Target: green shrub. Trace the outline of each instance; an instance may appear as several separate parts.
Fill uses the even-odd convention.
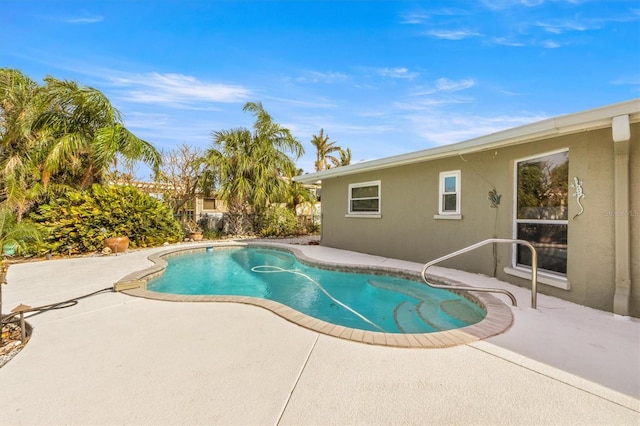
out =
[[[298,224],[295,213],[285,207],[276,207],[268,209],[263,218],[262,226],[259,234],[264,237],[275,236],[282,236],[295,235],[299,233]]]
[[[167,205],[132,187],[118,186],[104,187],[96,184],[84,191],[71,191],[40,206],[30,217],[43,231],[44,239],[39,251],[57,253],[83,253],[101,250],[104,246],[104,240],[109,237],[128,236],[132,248],[161,245],[165,242],[175,242],[182,239],[183,233],[179,224],[173,218],[171,209]]]
[[[0,211],[0,255],[5,256],[21,255],[30,254],[33,246],[42,239],[39,230],[34,224],[27,220],[23,220],[22,222],[18,222],[15,214],[10,210],[2,208]]]
[[[222,238],[222,234],[220,231],[214,230],[204,230],[203,233],[203,239],[208,240],[213,240]]]

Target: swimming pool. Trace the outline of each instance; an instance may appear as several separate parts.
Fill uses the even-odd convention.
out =
[[[386,271],[358,267],[356,272],[313,261],[297,248],[289,248],[241,245],[175,250],[150,256],[155,266],[123,278],[120,283],[130,288],[124,292],[136,296],[171,301],[216,301],[245,303],[263,307],[299,325],[325,334],[367,343],[407,347],[446,347],[477,340],[503,332],[511,325],[512,315],[508,307],[491,295],[475,294],[466,297],[450,291],[433,289],[418,281],[416,273],[399,274]]]
[[[179,255],[170,257],[164,274],[149,281],[146,289],[166,293],[196,295],[230,295],[256,297],[277,301],[308,315],[331,323],[364,330],[391,333],[424,333],[449,330],[470,325],[482,320],[486,313],[479,305],[455,293],[431,288],[421,283],[391,276],[344,272],[313,267],[299,262],[292,254],[272,249],[246,247],[220,249]]]

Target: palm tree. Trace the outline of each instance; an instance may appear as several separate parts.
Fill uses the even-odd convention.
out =
[[[351,164],[352,154],[350,148],[345,149],[347,150],[340,149],[339,155],[340,157],[340,166],[346,166]]]
[[[292,175],[295,170],[295,162],[304,152],[302,144],[292,136],[289,130],[274,122],[272,118],[264,109],[261,103],[247,102],[242,110],[254,113],[256,120],[253,126],[253,131],[243,128],[213,132],[213,145],[207,152],[209,167],[217,170],[220,185],[219,192],[220,197],[227,202],[230,213],[246,216],[250,208],[257,212],[263,212],[271,202],[284,198],[288,183],[283,177]]]
[[[12,69],[0,69],[0,203],[16,212],[18,221],[46,191],[65,189],[71,187],[81,189],[103,180],[107,171],[120,158],[129,164],[141,160],[157,170],[162,157],[151,144],[138,138],[125,128],[120,113],[100,91],[71,82],[48,77],[42,87],[19,71]]]
[[[331,165],[340,166],[340,160],[331,153],[333,153],[342,151],[340,147],[336,145],[336,142],[329,142],[329,136],[324,134],[323,130],[321,127],[319,134],[312,136],[311,143],[316,149],[316,153],[315,170],[318,171],[329,169]]]
[[[41,151],[42,159],[42,180],[44,187],[52,180],[82,189],[101,181],[104,173],[114,164],[118,157],[130,162],[141,160],[156,170],[161,163],[161,154],[148,142],[140,139],[124,127],[120,112],[114,108],[105,95],[96,89],[79,85],[75,82],[58,80],[52,77],[46,77],[43,98],[47,109],[34,122],[34,129],[48,132],[47,142]]]
[[[42,189],[39,183],[39,173],[37,167],[37,160],[33,154],[37,151],[44,135],[32,129],[32,124],[40,112],[41,103],[39,97],[41,90],[38,84],[17,70],[7,69],[0,69],[0,204],[12,206],[18,215],[18,220],[22,220],[22,215],[31,208],[32,200],[40,194]]]
[[[303,174],[303,169],[296,169],[294,175],[287,176],[287,180],[289,183],[283,201],[289,209],[295,213],[297,210],[297,206],[306,202],[311,202],[313,198],[308,188],[304,184],[293,181],[293,177]]]

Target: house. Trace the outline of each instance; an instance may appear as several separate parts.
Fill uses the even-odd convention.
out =
[[[424,263],[489,238],[524,239],[535,244],[538,255],[538,291],[583,305],[624,315],[640,316],[640,98],[629,101],[549,119],[458,143],[299,176],[296,180],[303,183],[322,182],[322,222],[321,245]],[[531,255],[526,245],[490,245],[449,260],[440,265],[488,275],[525,287],[530,287]]]
[[[194,198],[187,202],[184,208],[187,217],[191,219],[198,220],[203,217],[214,215],[222,217],[222,214],[228,212],[226,204],[223,200],[219,199],[212,195],[206,196],[198,191],[194,197]]]
[[[206,195],[200,191],[196,191],[194,195],[187,200],[179,209],[178,213],[175,214],[177,219],[182,220],[190,220],[199,221],[204,218],[215,219],[216,222],[222,219],[222,215],[227,212],[226,203],[222,200],[217,198],[215,194]],[[171,183],[134,181],[126,183],[155,198],[161,200],[165,200],[175,193],[179,192],[180,188],[176,189]]]

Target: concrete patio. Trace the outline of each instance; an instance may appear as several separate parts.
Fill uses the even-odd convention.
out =
[[[32,424],[133,424],[254,424],[258,425],[349,424],[640,424],[640,322],[540,295],[537,310],[529,309],[530,291],[494,279],[443,268],[434,268],[433,273],[477,286],[502,287],[515,293],[520,306],[512,308],[515,325],[504,334],[482,341],[445,349],[408,349],[373,346],[339,339],[301,328],[259,307],[228,303],[173,303],[131,297],[120,293],[105,293],[84,299],[73,307],[41,313],[27,319],[34,328],[31,340],[19,354],[0,370],[0,425]],[[125,275],[149,266],[148,255],[168,248],[154,248],[115,256],[76,258],[12,265],[3,292],[5,313],[21,303],[38,306],[73,298],[110,286]],[[315,246],[296,245],[306,256],[323,262],[369,265],[419,270],[420,264]]]

